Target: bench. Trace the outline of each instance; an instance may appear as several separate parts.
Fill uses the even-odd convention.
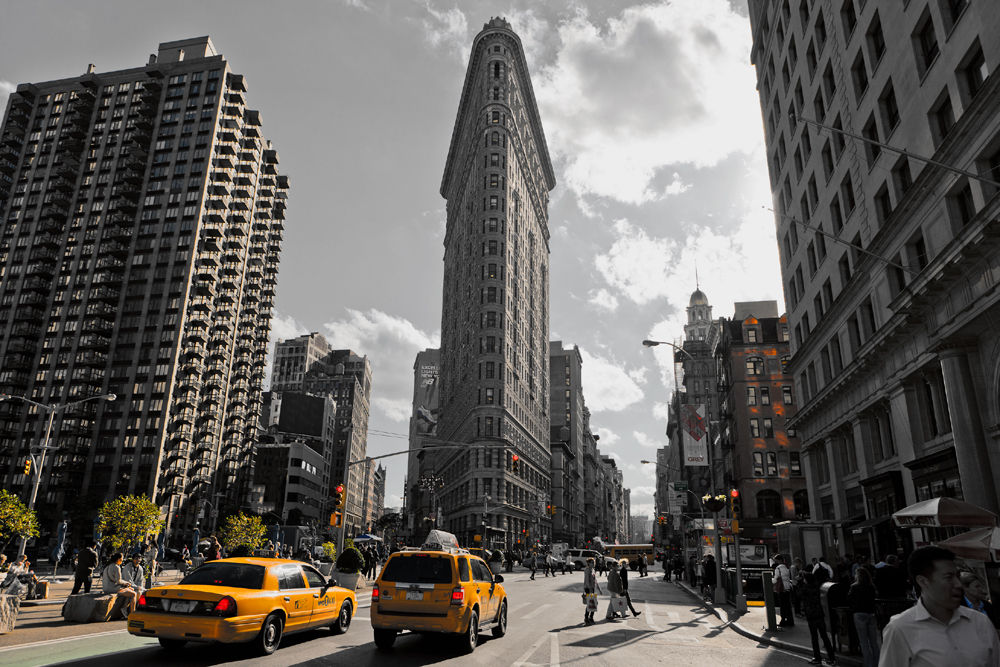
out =
[[[62,607],[62,617],[67,621],[85,623],[104,622],[118,618],[123,608],[127,607],[128,603],[127,598],[116,594],[94,593],[70,595]]]

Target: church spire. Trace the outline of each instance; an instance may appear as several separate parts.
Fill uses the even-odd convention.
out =
[[[697,260],[695,260],[695,264],[696,284],[696,290],[700,292],[700,285],[698,275],[697,264]]]

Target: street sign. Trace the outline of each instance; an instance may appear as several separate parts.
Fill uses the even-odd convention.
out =
[[[474,535],[474,538],[473,538],[475,542],[479,542],[482,540],[482,536],[477,534],[478,535]]]
[[[217,518],[218,516],[218,511],[217,509],[213,509],[211,512],[211,518]]]
[[[541,512],[541,506],[537,504],[536,504],[532,506],[532,514],[535,516],[540,516]]]
[[[675,490],[681,492],[688,492],[688,483],[685,481],[674,481],[673,484]]]
[[[719,518],[718,523],[720,531],[726,534],[731,534],[731,520],[727,518]]]

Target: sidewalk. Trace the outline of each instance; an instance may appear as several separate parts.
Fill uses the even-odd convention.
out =
[[[806,619],[796,619],[796,624],[790,628],[778,627],[776,632],[767,632],[767,615],[764,607],[748,607],[748,611],[740,615],[732,604],[717,605],[706,603],[697,590],[684,581],[673,581],[676,585],[685,590],[700,602],[729,627],[744,636],[778,648],[812,657],[813,652],[811,639]],[[837,664],[855,667],[862,667],[861,655],[846,655],[837,650],[836,658]],[[826,658],[826,652],[824,648],[821,655]]]
[[[74,585],[74,578],[72,574],[65,574],[58,572],[53,582],[51,576],[44,574],[39,576],[39,580],[51,582],[49,588],[47,599],[27,600],[21,600],[20,607],[30,607],[54,605],[63,605],[70,594]],[[175,583],[181,579],[181,573],[174,569],[165,569],[153,586]],[[101,587],[101,578],[97,575],[93,580],[91,592],[99,592]],[[36,570],[36,575],[40,574]]]

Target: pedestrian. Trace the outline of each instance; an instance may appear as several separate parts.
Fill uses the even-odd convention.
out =
[[[849,589],[848,598],[861,649],[864,667],[877,667],[879,662],[879,632],[876,620],[876,590],[871,576],[866,569],[859,568],[856,575],[856,579]]]
[[[713,555],[708,554],[705,559],[703,566],[704,573],[703,578],[704,588],[708,594],[709,602],[714,602],[715,596],[715,591],[717,583],[717,577],[716,564]]]
[[[564,557],[560,559],[560,564],[561,572],[564,576],[566,574],[567,560],[567,559],[564,555]]]
[[[637,611],[636,611],[631,601],[628,586],[628,571],[629,567],[627,558],[620,561],[619,574],[621,584],[622,592],[626,600],[627,605],[635,618],[642,613]]]
[[[623,591],[616,560],[607,564],[609,569],[608,578],[608,587],[610,595],[609,603],[606,614],[606,620],[612,620],[618,617],[616,610],[616,601]]]
[[[126,620],[129,614],[135,611],[138,595],[129,582],[123,579],[121,566],[123,558],[123,553],[117,552],[110,556],[110,559],[102,574],[102,592],[106,594],[114,594],[125,598],[128,602],[128,610],[122,609],[122,615]]]
[[[809,664],[820,664],[835,665],[835,652],[826,628],[825,616],[821,600],[820,586],[814,573],[806,573],[804,577],[805,580],[801,588],[802,600],[802,607],[808,624],[813,650],[814,658]],[[821,637],[828,655],[828,660],[824,663],[822,659],[819,641]]]
[[[544,564],[545,576],[548,577],[551,571],[554,577],[554,572],[552,566],[552,557],[550,552],[546,552],[544,559]]]
[[[183,561],[187,561],[191,559],[191,556],[189,548],[186,544],[183,547],[181,554],[181,558]]]
[[[7,563],[7,558],[6,554],[0,554],[0,572],[6,572],[8,566]]]
[[[584,594],[586,603],[584,623],[594,623],[594,614],[597,610],[596,594],[603,594],[598,582],[595,570],[595,560],[589,557],[586,562],[586,566],[584,570]]]
[[[914,606],[892,617],[883,632],[883,641],[879,663],[882,667],[917,666],[932,665],[936,667],[995,667],[1000,664],[1000,642],[991,622],[985,615],[963,605],[964,592],[952,551],[936,546],[926,546],[915,549],[908,559],[907,569],[919,597]]]
[[[537,568],[537,559],[535,553],[529,553],[529,567],[531,571],[530,579],[534,581]]]
[[[74,586],[70,595],[78,594],[82,586],[86,594],[90,594],[94,570],[96,566],[98,558],[96,550],[96,543],[90,542],[88,546],[78,555],[75,576]]]
[[[813,574],[817,576],[818,583],[821,584],[834,580],[834,570],[825,560],[825,556],[820,556],[816,565],[813,570]]]
[[[647,577],[647,566],[646,555],[640,555],[638,562],[638,571],[640,577]]]
[[[145,576],[142,557],[138,555],[133,555],[129,562],[122,567],[121,575],[121,579],[131,584],[133,588],[140,596],[145,589]]]
[[[664,573],[663,580],[669,582],[671,579],[671,563],[665,556],[662,560],[662,565]]]
[[[989,599],[989,594],[988,587],[974,572],[964,571],[960,575],[960,579],[963,585],[964,597],[963,603],[966,607],[985,614],[996,629],[998,626],[997,619],[992,605]]]
[[[790,572],[791,590],[790,595],[795,617],[802,617],[801,609],[801,605],[798,594],[798,590],[803,580],[804,571],[803,570],[803,563],[801,557],[795,557],[790,568]]]
[[[884,562],[876,566],[874,582],[879,598],[892,599],[900,599],[908,597],[909,583],[897,556],[891,554],[886,557]]]
[[[779,606],[781,618],[779,625],[783,627],[794,627],[794,618],[792,610],[790,593],[792,585],[791,580],[790,570],[785,564],[783,555],[779,554],[774,557],[774,568],[773,591],[778,595]]]

